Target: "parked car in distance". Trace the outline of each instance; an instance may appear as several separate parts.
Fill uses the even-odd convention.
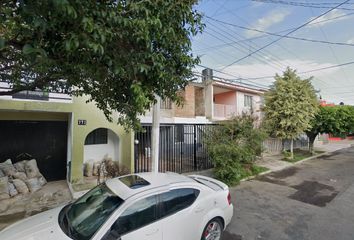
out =
[[[0,234],[0,240],[62,240],[66,239],[83,240],[202,240],[221,240],[222,232],[231,220],[233,213],[233,208],[228,187],[220,181],[207,177],[195,175],[185,176],[174,173],[138,173],[124,176],[108,180],[104,183],[94,188],[75,201],[65,206],[47,211],[23,220],[3,230]]]

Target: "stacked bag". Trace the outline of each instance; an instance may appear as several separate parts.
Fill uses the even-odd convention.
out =
[[[35,159],[29,160],[25,160],[12,164],[12,161],[9,159],[4,162],[0,164],[0,200],[7,199],[11,197],[15,196],[19,194],[25,194],[29,192],[34,192],[38,190],[47,183],[46,179],[42,175],[39,170]]]

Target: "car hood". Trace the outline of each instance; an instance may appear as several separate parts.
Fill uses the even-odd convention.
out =
[[[60,211],[63,207],[59,207],[36,215],[25,219],[10,226],[6,228],[0,232],[0,240],[40,240],[61,239],[65,240],[70,238],[67,237],[61,229],[58,222],[58,216]]]

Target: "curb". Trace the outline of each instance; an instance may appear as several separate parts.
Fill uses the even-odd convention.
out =
[[[322,156],[327,155],[331,153],[333,153],[328,151],[314,156],[309,157],[293,163],[293,165],[296,165],[309,160],[317,158]]]
[[[257,175],[251,176],[240,180],[240,182],[242,182],[254,179],[257,177],[268,174],[274,172],[282,171],[282,170],[293,167],[296,165],[304,162],[310,160],[332,153],[333,152],[328,151],[314,156],[309,157],[293,163],[290,163],[292,164],[288,166],[284,166],[283,168],[275,170],[268,170]]]

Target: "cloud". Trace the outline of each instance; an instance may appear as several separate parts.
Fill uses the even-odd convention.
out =
[[[257,8],[264,5],[264,3],[262,2],[252,2],[252,5],[250,5],[254,8]]]
[[[279,67],[273,67],[280,63],[276,62],[269,61],[268,64],[258,63],[247,64],[230,66],[222,71],[245,79],[250,78],[256,78],[260,77],[269,76],[269,78],[265,79],[249,79],[253,82],[268,85],[274,81],[273,75],[274,77],[277,72],[280,76],[285,69],[287,65],[291,67],[291,68],[296,69],[298,73],[309,71],[316,69],[324,68],[333,66],[336,64],[328,63],[320,63],[309,60],[289,59],[281,61],[284,66],[284,70]],[[308,77],[313,76],[317,79],[320,79],[336,72],[340,69],[338,68],[331,68],[325,70],[313,72],[306,74],[301,74],[301,76],[305,78]],[[221,77],[230,78],[230,76],[216,73],[213,74]]]
[[[259,18],[256,22],[252,24],[252,27],[257,29],[265,31],[266,30],[272,26],[279,23],[283,22],[284,19],[289,15],[290,15],[290,11],[288,10],[281,9],[278,9],[271,11],[266,15],[261,18]],[[261,34],[254,31],[248,31],[250,30],[246,31],[246,35],[249,37],[253,37],[258,35]]]
[[[351,44],[354,44],[354,37],[350,39],[345,43]]]
[[[336,9],[334,10],[323,16],[322,16],[309,24],[307,27],[311,28],[312,27],[316,27],[321,26],[332,23],[345,20],[353,16],[354,15],[350,15],[346,14],[341,10]],[[314,19],[316,17],[312,17],[310,20]]]

